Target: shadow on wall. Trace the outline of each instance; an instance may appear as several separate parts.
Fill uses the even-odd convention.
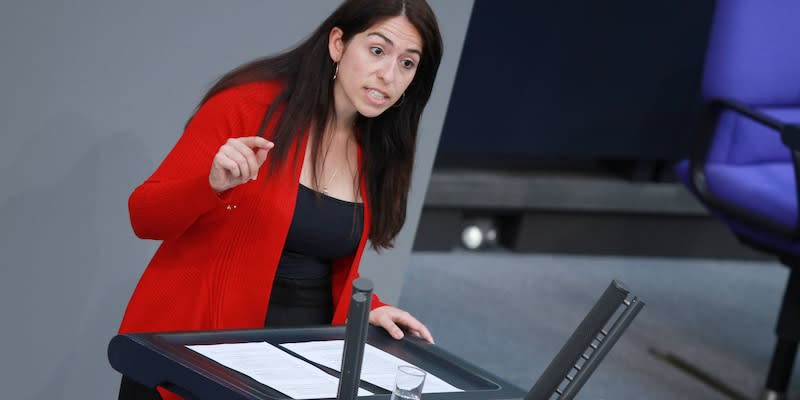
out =
[[[0,181],[6,195],[0,198],[0,261],[3,273],[0,294],[0,313],[4,320],[2,351],[4,360],[14,360],[14,369],[0,374],[7,382],[0,384],[4,388],[16,388],[18,397],[35,399],[108,397],[97,393],[108,384],[97,380],[105,376],[116,379],[105,358],[106,344],[117,328],[126,301],[145,263],[137,254],[148,253],[140,248],[153,244],[135,241],[128,222],[127,198],[132,188],[146,176],[152,165],[145,159],[146,149],[140,139],[128,132],[99,135],[92,119],[83,115],[68,113],[46,120],[44,130],[32,135],[14,160],[0,170]]]

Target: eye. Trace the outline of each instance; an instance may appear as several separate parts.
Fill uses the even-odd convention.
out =
[[[413,69],[416,65],[413,60],[407,59],[406,59],[401,61],[402,66],[407,69]]]
[[[377,56],[384,54],[384,52],[382,48],[375,46],[374,46],[370,48],[371,53],[372,53]]]

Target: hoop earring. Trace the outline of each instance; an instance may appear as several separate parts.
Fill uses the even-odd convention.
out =
[[[400,100],[392,106],[392,107],[396,108],[401,106],[403,103],[405,98],[405,94],[404,92],[401,96]]]
[[[335,69],[332,80],[336,80],[337,74],[338,74],[339,64],[338,62],[334,62],[335,68]]]

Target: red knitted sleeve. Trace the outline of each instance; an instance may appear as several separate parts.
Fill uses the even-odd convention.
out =
[[[213,158],[218,150],[228,138],[254,135],[252,126],[257,126],[268,102],[267,98],[272,87],[264,84],[248,84],[226,90],[212,97],[197,111],[176,144],[153,174],[132,192],[128,203],[131,222],[134,232],[139,238],[162,240],[173,238],[179,235],[192,225],[201,215],[223,205],[221,198],[210,188],[209,175]]]

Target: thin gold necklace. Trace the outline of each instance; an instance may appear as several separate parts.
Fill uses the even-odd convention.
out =
[[[322,193],[328,196],[328,189],[330,185],[333,181],[337,174],[340,167],[336,167],[336,168],[331,176],[328,180],[328,183],[322,187]],[[333,143],[331,138],[331,143],[329,143],[323,156],[323,171],[327,158],[327,156],[330,150]],[[350,140],[349,135],[345,144],[345,152],[347,152]]]
[[[328,180],[327,184],[323,184],[321,192],[326,195],[328,195],[329,187],[338,172],[338,166]],[[327,157],[333,143],[331,138],[330,141],[327,146],[324,155],[323,154],[322,166],[323,172],[327,159]]]
[[[338,167],[337,167],[332,175],[329,179],[327,185],[324,185],[322,189],[322,193],[326,195],[328,195],[328,188],[329,186],[332,182],[336,175],[338,171]]]

